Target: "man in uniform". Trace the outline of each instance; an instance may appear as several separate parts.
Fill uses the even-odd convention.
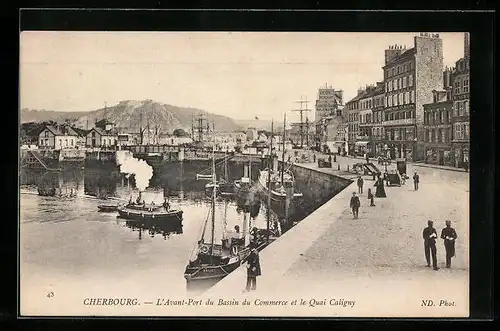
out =
[[[428,227],[424,228],[423,233],[424,245],[425,255],[427,263],[427,267],[430,267],[430,256],[432,253],[432,262],[434,270],[440,270],[437,266],[437,254],[436,245],[437,233],[433,225],[433,221],[429,220],[428,223]]]
[[[413,177],[414,185],[414,189],[417,190],[418,190],[419,186],[419,174],[418,176],[417,172],[415,172]]]
[[[355,219],[359,218],[358,217],[358,213],[360,205],[360,201],[358,196],[356,196],[356,192],[353,192],[350,202],[350,206],[352,210],[354,218]]]
[[[451,221],[447,220],[445,221],[446,227],[442,230],[441,234],[441,238],[444,239],[444,243],[446,254],[446,268],[450,268],[451,266],[451,258],[455,256],[455,240],[457,239],[457,235],[455,229],[451,227]]]
[[[357,183],[358,189],[358,193],[361,194],[363,193],[363,186],[364,182],[361,176],[358,176]]]

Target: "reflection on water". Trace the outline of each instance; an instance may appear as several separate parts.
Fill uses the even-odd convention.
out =
[[[205,182],[192,180],[196,172],[186,173],[185,168],[169,173],[156,173],[150,183],[155,183],[142,194],[146,203],[155,202],[158,206],[168,194],[172,208],[184,210],[182,223],[173,225],[149,222],[134,222],[118,218],[116,213],[99,212],[97,206],[108,198],[113,202],[128,201],[129,197],[138,195],[133,178],[127,178],[115,168],[96,169],[73,169],[68,171],[54,172],[21,171],[20,228],[21,233],[20,258],[23,281],[33,286],[42,279],[50,279],[52,284],[63,282],[63,278],[72,280],[80,279],[94,283],[106,284],[115,279],[135,279],[139,282],[156,281],[147,277],[161,277],[168,287],[185,290],[184,269],[194,246],[201,232],[203,223],[209,212],[210,202],[203,191]],[[257,200],[250,208],[236,201],[218,199],[216,203],[216,219],[225,219],[228,230],[243,223],[245,212],[250,213],[250,227],[266,228],[266,206]],[[271,222],[279,218],[271,211]],[[43,191],[57,194],[38,194]]]

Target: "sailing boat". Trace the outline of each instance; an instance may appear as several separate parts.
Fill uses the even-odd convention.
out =
[[[216,194],[223,196],[231,196],[234,194],[235,190],[234,184],[229,181],[228,160],[233,156],[227,156],[225,151],[224,154],[224,176],[218,180],[213,175],[197,174],[197,179],[211,180],[205,186],[205,190],[206,194],[210,197],[214,188],[216,189]]]
[[[219,180],[218,185],[218,190],[221,196],[230,196],[234,195],[235,191],[235,187],[234,183],[230,182],[229,177],[228,162],[228,158],[226,154],[226,151],[224,151],[224,177]]]
[[[244,220],[242,237],[238,231],[231,236],[226,230],[226,225],[225,220],[216,219],[215,214],[215,205],[217,188],[214,184],[212,187],[211,204],[210,212],[204,222],[200,237],[196,244],[184,274],[188,287],[200,281],[208,282],[216,282],[223,278],[241,265],[249,255],[251,251],[248,229],[249,225],[246,221],[246,214]],[[216,240],[215,228],[222,223],[222,239]],[[212,183],[216,183],[215,166],[215,158],[212,159]],[[254,242],[254,247],[261,249],[267,244],[263,241]],[[215,153],[215,145],[213,150]]]
[[[286,120],[286,113],[284,119],[284,124],[282,148],[282,164],[281,169],[278,170],[278,160],[274,156],[272,152],[273,128],[271,135],[271,141],[269,151],[269,166],[263,170],[260,171],[258,181],[258,185],[263,194],[269,197],[273,204],[277,205],[280,210],[284,209],[287,201],[287,195],[289,195],[291,200],[299,198],[303,196],[303,193],[297,191],[294,175],[290,170],[291,165],[287,166],[285,162]]]

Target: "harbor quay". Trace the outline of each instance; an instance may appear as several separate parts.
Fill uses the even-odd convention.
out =
[[[202,295],[205,298],[232,298],[251,301],[251,305],[232,308],[227,314],[243,314],[259,316],[346,316],[383,317],[439,316],[452,306],[456,309],[451,313],[460,316],[468,316],[468,281],[469,259],[468,216],[469,182],[468,173],[431,168],[410,164],[408,168],[409,179],[404,185],[385,187],[387,198],[376,198],[372,208],[366,195],[368,188],[374,189],[371,176],[363,176],[364,186],[358,220],[353,218],[349,205],[349,198],[359,190],[355,181],[308,216],[266,248],[260,252],[261,276],[257,277],[257,290],[244,293],[247,275],[245,264]],[[442,239],[437,240],[438,271],[426,267],[422,234],[428,220],[432,220],[439,236],[446,220],[450,220],[458,235],[455,256],[450,269],[445,268],[445,251]],[[319,168],[313,162],[295,165],[320,172],[341,174],[334,165],[330,168]],[[341,169],[362,161],[350,158],[337,157]],[[420,176],[420,188],[415,192],[411,176],[416,171]],[[400,314],[398,307],[413,305],[412,314]],[[260,301],[275,305],[274,301],[287,301],[287,304],[270,308]],[[351,180],[358,176],[342,173]]]

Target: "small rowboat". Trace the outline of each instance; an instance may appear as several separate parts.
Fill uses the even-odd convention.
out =
[[[99,212],[116,212],[118,208],[118,205],[98,205],[98,208]]]
[[[126,219],[134,220],[169,221],[182,221],[183,211],[174,209],[166,210],[162,207],[149,208],[141,205],[129,205],[123,206],[117,208],[120,217]]]

